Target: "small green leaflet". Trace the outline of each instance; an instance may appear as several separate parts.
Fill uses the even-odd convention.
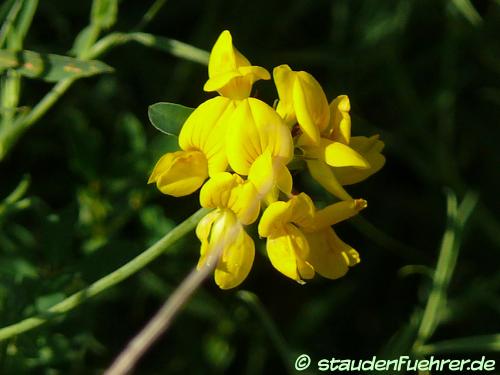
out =
[[[174,136],[178,136],[182,126],[191,113],[193,112],[194,108],[188,107],[173,103],[161,102],[149,106],[148,112],[148,116],[153,126],[160,131],[168,135]]]

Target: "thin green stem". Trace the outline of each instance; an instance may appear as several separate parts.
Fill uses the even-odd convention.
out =
[[[7,16],[0,30],[0,48],[3,48],[5,41],[14,21],[18,14],[21,8],[22,4],[22,0],[18,0],[13,3],[13,4],[7,15]]]
[[[161,50],[183,59],[204,65],[208,65],[209,53],[206,51],[174,39],[163,37],[141,32],[121,33],[116,32],[108,35],[96,42],[89,53],[92,59],[99,55],[100,55],[112,47],[132,41],[139,43],[145,46]]]
[[[134,31],[140,31],[144,29],[152,20],[157,14],[164,5],[166,2],[166,0],[156,0],[148,9],[147,11],[142,18],[139,23],[134,29]]]
[[[22,128],[27,128],[40,119],[55,103],[71,86],[75,80],[74,78],[68,78],[58,82],[28,114],[23,118],[22,122],[18,126]]]
[[[54,317],[67,312],[78,306],[94,296],[102,292],[119,283],[137,272],[146,266],[159,256],[169,247],[193,229],[208,210],[202,208],[181,223],[153,245],[133,259],[121,267],[95,282],[88,287],[74,294],[50,308],[45,312],[36,316],[25,319],[19,322],[0,329],[0,341],[2,341],[35,328],[47,322]]]
[[[61,81],[56,84],[43,98],[26,116],[20,116],[11,126],[3,128],[0,134],[0,161],[4,158],[19,138],[28,128],[39,120],[58,100],[71,86],[75,80],[74,78],[69,78]]]
[[[463,229],[468,219],[472,213],[477,203],[477,195],[471,193],[467,194],[459,207],[458,205],[456,195],[450,191],[447,197],[447,227],[442,240],[440,252],[433,278],[433,282],[422,317],[413,349],[414,352],[418,352],[421,348],[433,334],[443,317],[443,312],[447,297],[447,290],[456,265]]]

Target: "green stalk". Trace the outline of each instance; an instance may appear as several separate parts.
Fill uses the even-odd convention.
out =
[[[25,319],[19,322],[0,329],[0,342],[40,326],[48,321],[52,318],[69,311],[83,303],[92,297],[119,283],[137,272],[146,266],[159,256],[170,246],[192,230],[200,220],[209,211],[203,208],[200,209],[139,255],[121,267],[93,283],[88,287],[80,291],[75,293],[59,303],[53,306],[46,311],[36,316]]]

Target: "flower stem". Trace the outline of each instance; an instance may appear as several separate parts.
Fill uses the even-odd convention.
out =
[[[4,340],[35,328],[47,322],[52,318],[69,311],[78,306],[90,298],[119,283],[143,268],[163,253],[166,249],[193,229],[199,221],[209,210],[202,208],[196,212],[176,227],[150,247],[136,257],[121,267],[95,282],[86,288],[74,294],[40,314],[36,316],[25,319],[19,322],[0,329],[0,341]]]

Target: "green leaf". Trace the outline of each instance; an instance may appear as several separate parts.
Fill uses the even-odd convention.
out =
[[[4,50],[0,50],[0,72],[8,68],[14,69],[24,76],[32,78],[38,78],[50,82],[56,82],[64,79],[84,77],[113,71],[111,67],[104,63],[96,60],[85,61],[65,56],[50,54],[43,54],[25,50],[17,53]]]
[[[91,47],[97,37],[96,29],[93,25],[89,25],[81,30],[75,39],[73,46],[68,53],[74,56],[78,56]]]
[[[8,38],[8,43],[9,49],[13,51],[17,51],[22,50],[24,40],[27,34],[30,27],[38,6],[38,0],[32,0],[28,1],[24,1],[20,13],[19,13],[15,23],[14,32],[9,33]]]
[[[103,29],[107,29],[114,25],[116,21],[118,9],[117,0],[94,0],[92,5],[91,18],[91,22],[96,24]]]
[[[188,117],[193,112],[193,108],[183,106],[178,104],[165,102],[160,102],[150,106],[148,110],[148,116],[153,126],[160,131],[168,135],[178,136],[182,126]]]

